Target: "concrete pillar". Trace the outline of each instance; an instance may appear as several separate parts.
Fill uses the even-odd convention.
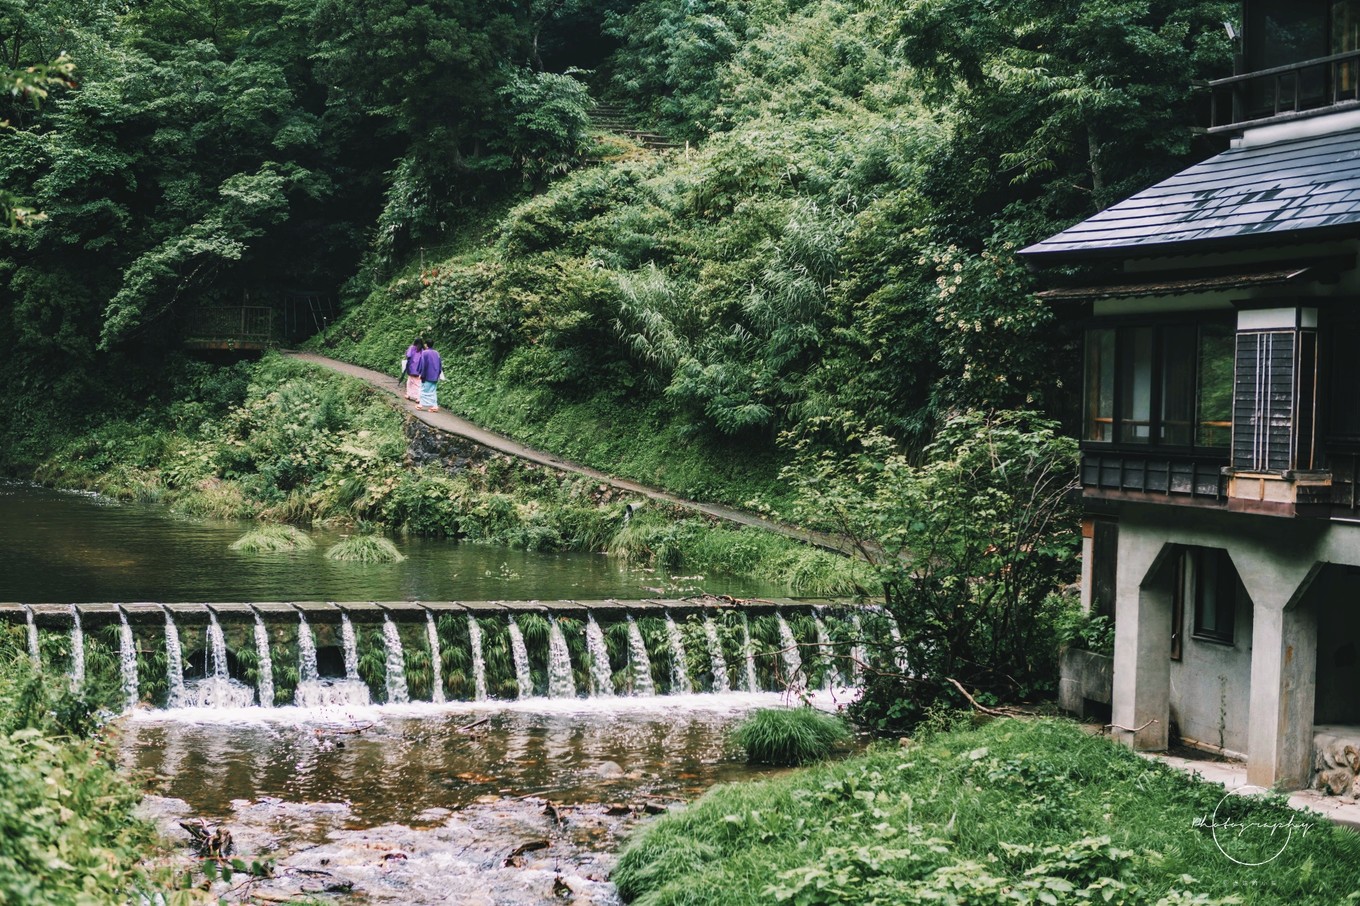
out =
[[[1251,633],[1251,699],[1247,732],[1247,783],[1265,788],[1298,789],[1308,785],[1312,772],[1312,714],[1314,710],[1314,680],[1318,658],[1318,628],[1315,604],[1307,600],[1306,580],[1289,594],[1268,597],[1270,586],[1281,593],[1279,582],[1246,584],[1253,603],[1253,629]]]
[[[1168,743],[1170,708],[1171,587],[1174,570],[1170,565],[1175,546],[1144,542],[1132,532],[1121,532],[1116,590],[1116,630],[1112,711],[1113,737],[1136,749],[1145,750],[1166,750]]]

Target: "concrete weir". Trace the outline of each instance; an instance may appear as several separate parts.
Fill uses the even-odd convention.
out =
[[[523,699],[728,693],[739,685],[747,691],[827,688],[852,672],[862,639],[890,636],[875,624],[860,635],[862,619],[883,619],[851,601],[800,598],[752,599],[705,596],[679,599],[514,601],[254,602],[0,603],[0,619],[27,624],[32,658],[39,668],[69,674],[73,686],[121,684],[126,707],[181,708],[312,707]],[[85,648],[98,649],[96,675],[86,676]],[[42,636],[69,636],[70,644],[42,646]],[[841,641],[832,644],[826,621],[838,621]],[[816,649],[802,667],[798,651],[801,647]],[[745,676],[733,676],[728,664],[744,664]],[[102,675],[110,661],[120,669],[116,675]]]

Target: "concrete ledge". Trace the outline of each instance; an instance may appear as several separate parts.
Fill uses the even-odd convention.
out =
[[[1077,648],[1067,647],[1060,652],[1059,706],[1064,710],[1083,717],[1090,701],[1110,706],[1113,696],[1113,658]]]

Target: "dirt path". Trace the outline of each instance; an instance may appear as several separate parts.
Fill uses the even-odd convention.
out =
[[[285,352],[292,358],[364,380],[410,415],[439,430],[465,438],[488,448],[559,471],[583,475],[615,488],[733,523],[765,529],[832,551],[849,554],[853,552],[853,545],[846,539],[802,529],[763,518],[756,514],[721,505],[694,501],[626,479],[614,477],[600,471],[524,445],[502,435],[491,432],[445,410],[436,412],[418,411],[405,397],[394,376],[311,353]]]

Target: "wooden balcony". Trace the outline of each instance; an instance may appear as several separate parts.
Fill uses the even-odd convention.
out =
[[[1085,449],[1082,453],[1080,474],[1084,495],[1089,498],[1121,499],[1134,501],[1217,505],[1226,502],[1227,490],[1223,470],[1227,463],[1227,452],[1219,456],[1181,455],[1156,451],[1097,450]]]
[[[1319,115],[1349,108],[1360,109],[1360,50],[1346,52],[1210,81],[1206,86],[1210,94],[1210,119],[1207,131],[1211,134],[1238,132],[1248,128]]]

